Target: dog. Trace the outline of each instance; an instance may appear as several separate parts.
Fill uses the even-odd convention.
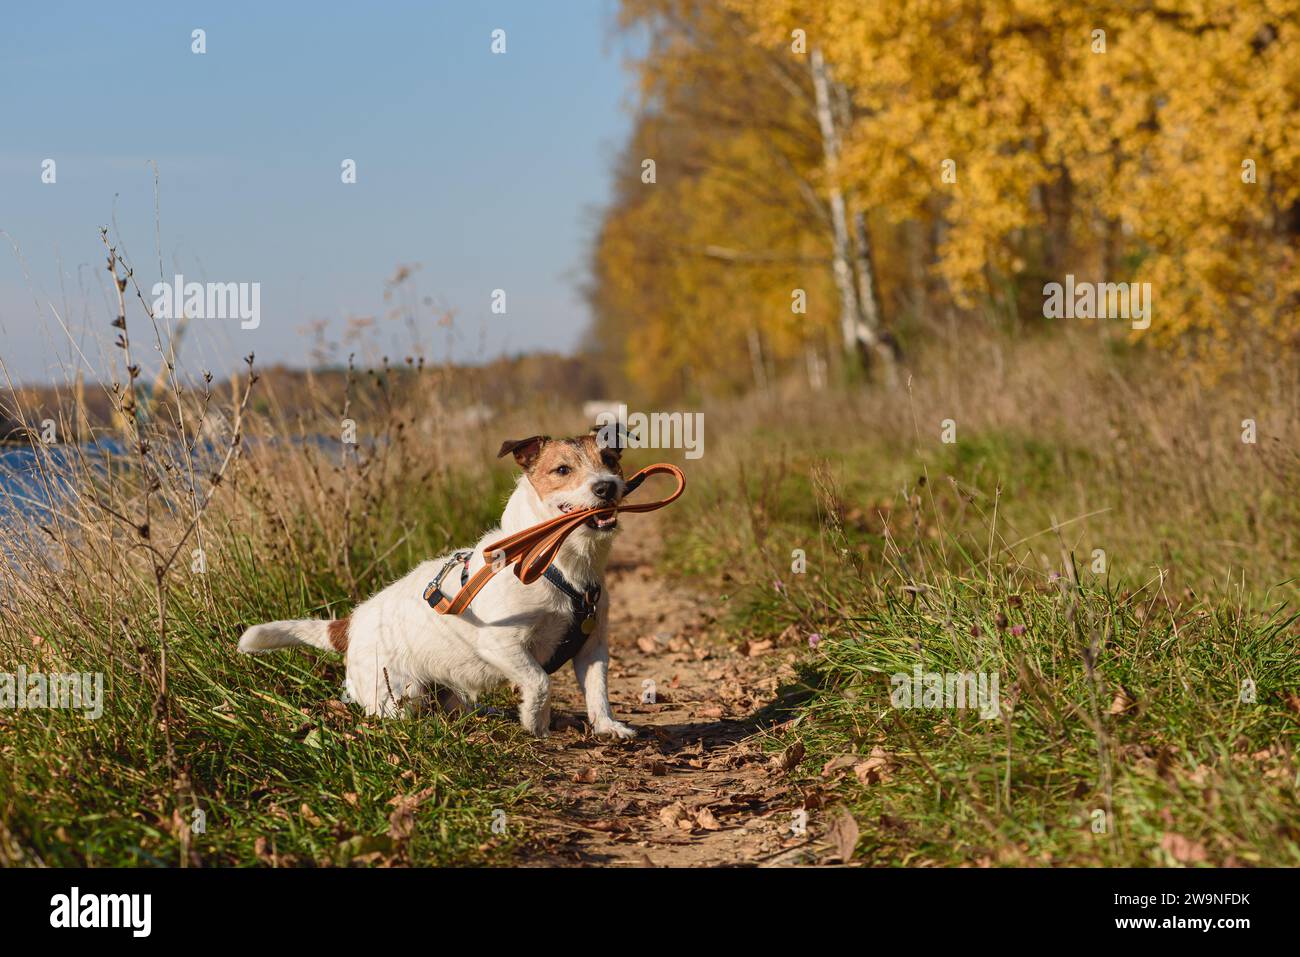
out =
[[[539,738],[549,734],[552,663],[571,653],[574,673],[584,694],[588,718],[595,734],[630,740],[637,731],[612,717],[607,691],[609,596],[603,585],[605,568],[618,524],[618,514],[591,517],[565,540],[545,576],[528,585],[505,571],[490,579],[462,615],[437,615],[426,598],[426,588],[452,599],[466,579],[484,565],[484,547],[500,538],[574,510],[620,504],[626,489],[619,447],[605,447],[595,434],[559,439],[539,435],[503,443],[497,457],[511,454],[523,471],[503,510],[500,527],[487,532],[472,548],[423,563],[355,608],[349,617],[333,621],[315,620],[279,621],[252,626],[239,638],[238,651],[254,654],[302,644],[345,654],[347,693],[368,714],[391,715],[415,713],[431,695],[451,693],[453,707],[476,709],[479,694],[509,681],[520,689],[519,721],[526,730]]]

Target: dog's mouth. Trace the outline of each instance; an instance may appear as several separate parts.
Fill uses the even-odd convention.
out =
[[[584,523],[586,527],[600,531],[611,531],[617,528],[618,522],[618,517],[616,512],[606,515],[594,515],[588,518]],[[562,513],[568,513],[574,511],[577,507],[569,503],[561,503],[557,506]]]

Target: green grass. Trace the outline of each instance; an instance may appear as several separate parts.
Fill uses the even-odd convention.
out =
[[[798,633],[802,647],[798,681],[784,689],[776,717],[793,723],[769,742],[774,749],[801,742],[808,751],[793,780],[808,794],[829,792],[809,806],[844,805],[862,828],[856,859],[876,864],[1155,865],[1187,864],[1300,865],[1296,762],[1300,676],[1293,583],[1251,577],[1248,587],[1218,588],[1192,575],[1224,559],[1204,529],[1179,528],[1178,548],[1162,550],[1151,529],[1174,519],[1153,509],[1139,515],[1104,486],[1112,464],[1105,451],[1053,446],[1016,434],[991,433],[916,454],[882,438],[747,442],[742,478],[716,467],[696,469],[664,561],[669,572],[718,580],[727,596],[720,627],[731,638]],[[975,709],[893,706],[890,676],[929,673],[981,672],[999,676],[1000,716],[985,721]],[[1083,498],[1113,503],[1115,514],[1092,523],[1087,534],[1039,533]],[[1090,548],[1104,540],[1109,567],[1094,574]],[[1186,562],[1182,579],[1169,575],[1169,563]],[[806,556],[803,572],[793,570],[795,548]]]
[[[498,808],[509,814],[524,794],[529,748],[506,722],[488,732],[434,718],[413,721],[362,719],[353,711],[333,712],[326,702],[338,699],[341,668],[303,654],[265,662],[231,661],[228,651],[203,651],[182,640],[176,643],[171,693],[176,757],[196,797],[183,799],[170,786],[165,744],[147,692],[127,673],[112,674],[106,693],[110,705],[98,721],[55,711],[16,713],[22,735],[5,735],[6,828],[21,839],[26,859],[52,865],[177,865],[181,859],[182,828],[194,822],[196,808],[205,815],[206,832],[189,838],[193,864],[350,864],[356,859],[426,864],[482,862],[501,859],[512,843],[491,834],[492,814]],[[408,839],[389,835],[395,797],[422,795]]]
[[[331,552],[330,530],[339,519],[300,508],[279,525],[270,506],[212,520],[206,574],[174,573],[167,586],[166,709],[158,699],[162,651],[150,587],[136,579],[101,588],[65,577],[15,605],[0,631],[5,670],[103,672],[105,704],[98,720],[70,710],[0,710],[0,862],[72,866],[480,864],[507,861],[524,828],[513,816],[525,802],[536,765],[532,743],[513,721],[451,720],[437,713],[415,720],[366,718],[341,703],[344,670],[339,657],[300,649],[252,658],[235,653],[235,642],[245,625],[264,620],[344,614],[352,602],[350,568],[359,594],[365,595],[451,543],[470,541],[495,520],[513,476],[503,467],[479,475],[447,470],[422,483],[414,471],[398,472],[382,494],[358,495],[357,531],[346,545],[347,563]],[[492,829],[504,812],[504,834]],[[203,833],[193,827],[202,811]]]
[[[1295,621],[1282,613],[1245,623],[1227,615],[1194,615],[1175,629],[1172,617],[1139,621],[1140,597],[1124,601],[1100,587],[1023,594],[1014,608],[1004,588],[952,578],[914,603],[895,597],[859,619],[845,622],[834,638],[821,642],[810,663],[819,673],[797,734],[809,751],[804,778],[815,785],[824,762],[839,753],[867,755],[880,746],[893,764],[880,782],[845,784],[843,797],[861,822],[888,822],[885,842],[864,841],[867,861],[904,864],[912,861],[1138,865],[1175,863],[1161,843],[1175,833],[1204,848],[1208,862],[1300,864],[1292,751],[1297,723],[1287,704],[1288,691],[1300,685],[1300,664],[1285,638]],[[975,709],[892,707],[888,676],[901,673],[910,679],[917,664],[926,672],[998,673],[1002,717],[985,721]],[[1244,679],[1256,682],[1256,703],[1241,702]],[[1110,826],[1094,834],[1094,815],[1100,811]],[[1092,672],[1085,661],[1096,640]]]

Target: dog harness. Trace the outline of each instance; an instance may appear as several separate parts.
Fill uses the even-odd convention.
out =
[[[553,674],[575,656],[595,629],[597,608],[602,590],[599,584],[594,584],[581,591],[574,586],[555,567],[547,567],[542,575],[569,599],[572,605],[570,621],[566,633],[548,661],[542,666],[548,674]],[[469,580],[469,564],[473,551],[459,549],[444,565],[424,592],[425,599],[435,610],[439,603],[451,601],[441,590],[441,583],[452,568],[461,564],[461,586],[463,590]]]
[[[649,477],[658,474],[671,475],[677,480],[677,488],[663,499],[635,504],[607,505],[566,513],[498,540],[483,549],[484,565],[471,577],[468,563],[474,552],[462,550],[455,552],[424,591],[423,598],[436,613],[459,615],[467,609],[474,598],[493,576],[508,566],[512,566],[515,575],[526,586],[543,576],[569,598],[573,606],[572,620],[564,638],[544,668],[552,674],[574,656],[596,627],[595,613],[601,592],[599,584],[580,591],[551,565],[565,539],[592,516],[608,516],[623,512],[648,512],[664,507],[677,499],[685,490],[685,477],[675,465],[661,463],[644,467],[627,481],[624,494],[630,494]],[[441,582],[457,563],[462,565],[460,589],[453,599],[441,592]]]

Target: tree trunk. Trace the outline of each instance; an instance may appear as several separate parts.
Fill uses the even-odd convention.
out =
[[[840,300],[840,326],[843,349],[851,357],[856,356],[866,366],[873,352],[882,357],[887,365],[892,365],[893,353],[879,334],[879,311],[875,301],[875,287],[868,246],[864,246],[865,224],[858,245],[859,254],[854,257],[848,222],[847,201],[838,180],[838,170],[840,143],[836,125],[829,70],[819,48],[813,48],[810,58],[817,116],[822,138],[832,230],[833,273]],[[863,292],[872,300],[872,307],[865,306]],[[858,262],[856,287],[852,258]]]
[[[864,212],[860,210],[855,213],[854,222],[856,249],[855,264],[859,302],[863,312],[864,320],[869,328],[877,331],[877,335],[883,340],[888,340],[888,334],[883,332],[882,310],[877,286],[875,280],[874,258]]]
[[[811,343],[805,347],[805,357],[809,386],[812,391],[822,391],[826,385],[825,363],[818,351]]]
[[[755,326],[751,326],[747,333],[747,340],[755,386],[760,391],[765,391],[768,385],[760,334]]]

